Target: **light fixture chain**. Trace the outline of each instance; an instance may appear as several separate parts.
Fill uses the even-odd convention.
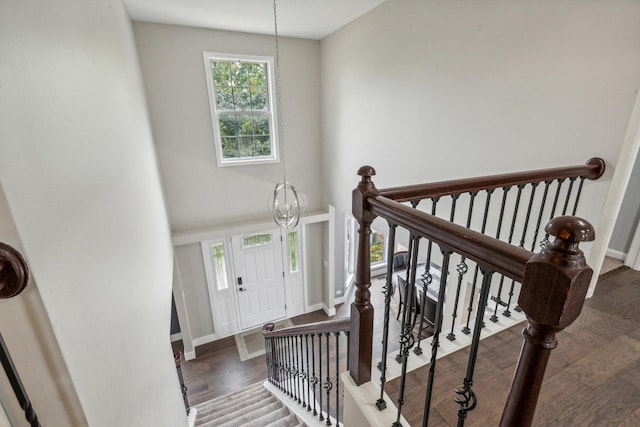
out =
[[[281,160],[282,173],[284,182],[287,182],[286,176],[285,159],[284,140],[285,130],[283,116],[282,99],[281,92],[282,88],[281,79],[280,61],[279,50],[278,23],[277,14],[277,7],[276,0],[273,0],[274,26],[275,42],[276,56],[275,60],[276,64],[276,92],[278,115],[278,126],[279,130],[278,135]]]

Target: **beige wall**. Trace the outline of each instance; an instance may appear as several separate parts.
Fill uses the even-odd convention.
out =
[[[134,22],[134,31],[150,112],[152,126],[172,229],[182,230],[269,217],[267,210],[267,197],[282,176],[280,164],[241,166],[218,168],[216,161],[203,58],[204,51],[269,56],[275,56],[274,37],[141,22]],[[283,112],[287,176],[304,198],[307,212],[324,208],[321,181],[320,140],[320,84],[319,41],[282,38],[280,44]]]
[[[0,180],[44,307],[86,420],[90,427],[188,425],[169,341],[172,265],[172,249],[131,24],[121,0],[47,2],[27,0],[0,3],[0,39],[3,43],[0,71]],[[59,423],[42,418],[45,425],[69,425],[63,421]],[[65,377],[55,378],[65,392]],[[37,355],[31,360],[42,371]],[[17,326],[3,323],[3,331]],[[76,417],[75,424],[85,421]]]
[[[203,51],[268,56],[275,55],[274,38],[269,36],[140,22],[134,22],[134,30],[150,112],[152,126],[172,229],[178,231],[211,226],[220,229],[227,225],[258,219],[269,221],[266,198],[282,175],[280,164],[227,167],[217,167],[203,59]],[[323,190],[321,186],[320,126],[320,74],[318,41],[286,38],[280,40],[282,96],[287,176],[303,197],[306,211],[323,209]],[[194,340],[215,333],[200,245],[196,244],[175,247],[185,299],[186,311]],[[309,294],[308,304],[319,302],[313,289]],[[315,237],[310,244],[317,244]]]
[[[640,79],[640,2],[628,1],[509,1],[458,1],[390,0],[321,41],[323,132],[323,171],[330,202],[342,211],[350,210],[350,190],[357,184],[356,170],[365,163],[374,166],[379,174],[373,180],[379,188],[407,184],[584,163],[591,156],[602,156],[609,164],[603,180],[586,184],[579,211],[597,226],[620,150]],[[607,224],[598,231],[608,240]]]

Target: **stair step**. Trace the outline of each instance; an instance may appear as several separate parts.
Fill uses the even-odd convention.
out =
[[[276,404],[276,407],[281,404],[277,399],[267,392],[266,395],[261,394],[248,400],[238,402],[234,405],[227,407],[222,410],[215,410],[209,413],[205,412],[199,418],[206,422],[215,420],[219,423],[223,423],[230,419],[237,418],[250,413],[255,410],[259,410],[268,405]]]
[[[265,427],[294,427],[303,426],[299,422],[296,416],[292,414],[290,414],[285,418],[281,420],[275,421],[271,423],[266,425]]]
[[[195,427],[307,427],[302,423],[295,417],[261,382],[249,386],[244,389],[195,405],[197,409]]]
[[[224,417],[222,417],[216,420],[217,426],[221,427],[252,426],[260,426],[260,424],[255,424],[254,422],[261,417],[270,415],[282,409],[288,414],[288,411],[284,408],[280,402],[276,400],[277,401],[266,405],[261,405],[257,408],[250,411],[242,411],[242,410]]]
[[[261,402],[273,396],[264,388],[260,390],[257,390],[250,394],[238,394],[233,400],[225,400],[220,403],[213,401],[204,403],[209,403],[198,407],[198,412],[202,414],[202,416],[218,413],[223,411],[227,412],[253,404],[257,402]]]

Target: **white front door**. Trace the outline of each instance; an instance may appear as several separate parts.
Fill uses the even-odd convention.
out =
[[[232,237],[234,252],[234,264],[236,276],[234,285],[237,291],[241,329],[257,326],[286,316],[284,277],[280,229],[255,234]]]

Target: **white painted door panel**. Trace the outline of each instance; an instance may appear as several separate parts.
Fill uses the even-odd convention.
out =
[[[235,236],[233,240],[235,273],[237,277],[235,283],[238,298],[239,316],[242,329],[257,326],[286,316],[284,282],[280,235],[279,229],[251,235]]]

